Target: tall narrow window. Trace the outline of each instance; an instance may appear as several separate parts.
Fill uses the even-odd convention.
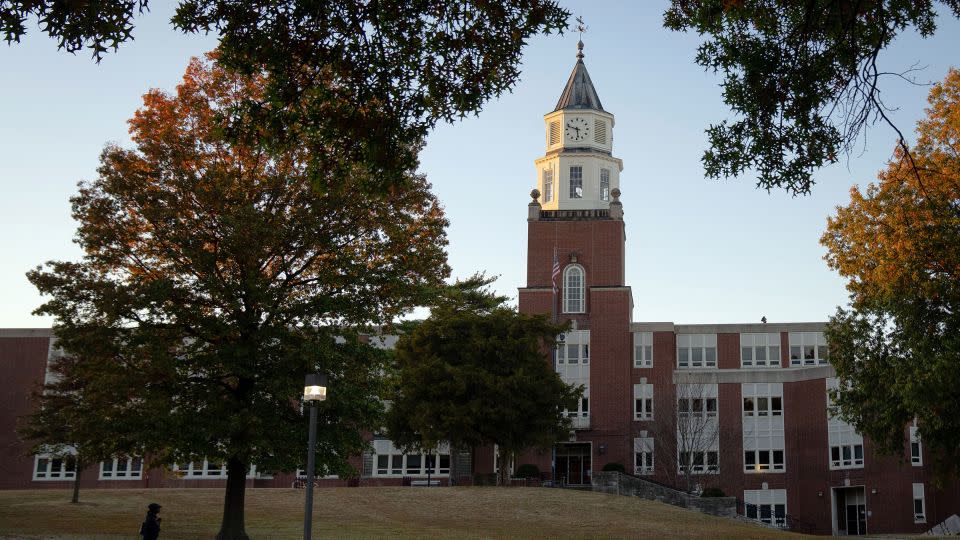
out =
[[[912,466],[922,466],[922,449],[920,440],[917,432],[918,428],[913,426],[909,427],[910,452],[911,462]]]
[[[553,174],[552,170],[546,169],[542,172],[543,184],[543,190],[544,202],[551,202],[553,199]]]
[[[564,272],[563,286],[563,312],[568,313],[582,313],[585,311],[584,300],[584,269],[578,265],[569,265]]]
[[[924,483],[912,483],[914,506],[914,519],[915,523],[922,523],[926,522],[925,510]]]
[[[609,201],[610,195],[610,171],[607,169],[600,169],[600,200],[605,201]]]
[[[583,192],[583,187],[582,166],[570,166],[570,183],[569,198],[582,198]]]

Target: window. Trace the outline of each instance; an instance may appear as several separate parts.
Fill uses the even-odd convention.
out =
[[[183,464],[174,464],[172,469],[177,472],[184,478],[227,478],[226,463],[211,462],[205,459],[202,461],[196,461]]]
[[[634,335],[634,367],[641,368],[648,368],[653,367],[653,356],[652,352],[653,346],[653,332],[636,332]]]
[[[913,495],[914,517],[914,523],[926,523],[925,509],[924,488],[923,483],[912,483]]]
[[[786,511],[786,490],[782,489],[744,490],[745,514],[747,518],[757,520],[770,525],[781,528],[787,528]]]
[[[543,194],[545,203],[553,201],[553,171],[549,169],[544,169],[542,173],[543,185]]]
[[[740,334],[741,362],[741,367],[779,367],[781,362],[780,357],[780,335],[777,333],[763,333],[757,334],[744,333]]]
[[[117,480],[138,479],[142,477],[142,471],[143,463],[141,458],[137,457],[127,457],[121,456],[106,460],[100,462],[100,480]]]
[[[909,427],[910,451],[911,464],[914,466],[922,466],[922,446],[917,432],[918,428],[914,426]]]
[[[705,450],[703,451],[679,451],[678,472],[683,475],[688,468],[691,474],[717,473],[719,470],[719,452],[716,450]]]
[[[443,476],[449,474],[451,461],[449,445],[441,444],[434,452],[426,453],[404,453],[398,449],[388,440],[375,440],[373,444],[374,448],[373,462],[375,466],[372,473],[376,476],[402,476],[407,475],[424,476],[430,474]]]
[[[600,201],[610,201],[610,171],[607,169],[600,169]]]
[[[838,388],[838,382],[836,378],[826,378],[828,417],[828,438],[830,450],[830,469],[864,468],[864,454],[863,439],[861,435],[855,431],[854,427],[831,414],[832,405],[829,392]]]
[[[679,368],[709,368],[717,366],[716,353],[716,334],[677,334],[677,355]]]
[[[575,418],[579,417],[584,418],[589,418],[589,395],[584,395],[578,403],[578,410],[567,411],[567,415],[571,418]],[[585,394],[587,391],[585,388]]]
[[[821,365],[829,363],[829,356],[828,347],[823,332],[789,332],[790,356],[790,366],[797,366]]]
[[[583,187],[582,166],[570,166],[570,173],[569,196],[571,199],[578,198],[576,199],[582,198],[583,192]]]
[[[584,271],[581,266],[573,264],[574,265],[568,265],[564,272],[563,285],[563,311],[566,313],[582,313],[585,311],[584,298],[585,285],[584,280]]]
[[[743,398],[743,412],[745,417],[779,417],[783,415],[783,410],[782,383],[744,383],[740,386]]]
[[[565,364],[571,365],[584,364],[589,364],[590,357],[589,330],[575,330],[564,333],[557,337],[556,353],[558,367]]]
[[[743,427],[744,473],[782,472],[785,470],[784,448],[785,444],[783,410],[783,394],[782,383],[741,383],[743,410]]]
[[[653,420],[653,394],[654,390],[652,384],[641,383],[634,385],[634,400],[635,404],[634,411],[634,420]]]
[[[634,474],[639,476],[646,475],[654,475],[654,439],[651,437],[634,438],[634,447],[635,465]]]
[[[76,464],[74,455],[70,453],[62,455],[42,454],[35,455],[35,462],[33,480],[58,480],[73,479],[76,474]]]

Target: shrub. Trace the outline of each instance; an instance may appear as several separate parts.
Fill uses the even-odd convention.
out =
[[[518,478],[540,478],[540,471],[537,465],[533,464],[522,464],[517,467],[514,476]]]
[[[603,466],[602,471],[607,472],[615,472],[626,473],[625,468],[623,464],[616,462],[608,462]]]
[[[704,489],[701,493],[701,497],[723,497],[726,495],[721,488],[715,487],[709,487]]]

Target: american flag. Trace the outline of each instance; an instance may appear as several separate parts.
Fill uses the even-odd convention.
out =
[[[558,283],[558,279],[560,275],[560,265],[558,257],[557,249],[555,246],[553,256],[552,278],[552,283],[553,293],[557,294],[559,290]]]

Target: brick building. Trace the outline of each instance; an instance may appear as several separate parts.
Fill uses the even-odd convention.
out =
[[[904,428],[906,460],[882,456],[849,425],[828,415],[828,388],[836,384],[821,323],[681,325],[668,322],[632,322],[632,290],[624,281],[625,228],[619,187],[623,161],[612,156],[614,116],[604,109],[584,65],[582,51],[554,110],[545,116],[546,154],[537,160],[537,187],[528,206],[527,285],[520,288],[519,305],[521,312],[551,314],[572,324],[552,362],[563,380],[584,385],[586,394],[576,411],[568,411],[575,428],[568,442],[557,444],[551,453],[529,453],[519,461],[533,463],[567,484],[588,484],[591,472],[613,462],[625,466],[627,472],[684,489],[718,488],[743,502],[742,513],[771,524],[825,534],[922,532],[960,510],[960,491],[954,482],[944,490],[934,489],[923,448],[911,425]]]
[[[515,464],[537,464],[545,478],[570,485],[589,485],[592,472],[614,463],[645,479],[696,491],[714,487],[741,500],[741,513],[773,525],[823,534],[921,533],[960,510],[960,490],[955,482],[937,490],[925,465],[929,459],[910,425],[904,427],[905,460],[877,455],[873,446],[848,425],[829,416],[828,387],[836,384],[821,323],[778,323],[697,325],[632,321],[633,295],[625,280],[626,235],[620,193],[621,160],[613,156],[614,115],[604,109],[580,54],[555,109],[545,116],[545,155],[536,160],[537,185],[527,209],[527,284],[519,290],[519,307],[522,312],[550,314],[573,325],[550,360],[563,380],[584,385],[586,395],[575,411],[568,411],[574,425],[568,441],[518,457]],[[29,456],[13,432],[17,418],[30,412],[30,392],[42,384],[48,363],[56,360],[55,340],[49,330],[0,330],[0,372],[7,388],[0,395],[0,489],[67,487],[75,474],[68,458]],[[423,479],[429,472],[446,484],[451,478],[463,482],[496,469],[492,448],[457,453],[441,447],[433,457],[403,454],[387,440],[375,436],[369,452],[353,461],[362,476],[353,485],[398,485],[406,479]],[[224,485],[225,471],[219,463],[182,464],[173,471],[146,469],[138,458],[119,458],[93,467],[83,475],[85,487],[176,487]],[[251,469],[250,487],[288,487],[297,479],[295,474],[269,474]],[[343,485],[348,482],[330,477],[324,482]]]

